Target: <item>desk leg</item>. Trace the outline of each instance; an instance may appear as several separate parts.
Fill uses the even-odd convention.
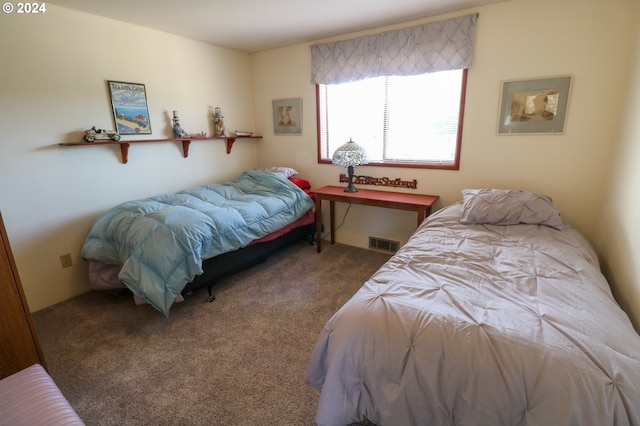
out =
[[[331,245],[335,244],[335,203],[334,201],[330,201],[330,223],[331,241]]]
[[[418,213],[418,217],[417,226],[419,227],[422,222],[430,215],[431,211],[431,206],[427,207],[419,208],[417,212]]]
[[[320,197],[316,194],[315,198],[316,212],[315,210],[316,232],[316,237],[317,253],[321,253],[322,230],[322,212],[321,208],[322,206],[322,201]]]
[[[426,217],[426,210],[423,208],[419,208],[417,212],[418,213],[417,222],[417,226],[419,227]]]

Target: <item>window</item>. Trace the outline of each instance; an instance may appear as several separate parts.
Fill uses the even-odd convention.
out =
[[[318,142],[318,159],[320,163],[330,163],[333,153],[340,145],[352,139],[366,149],[372,165],[383,166],[428,168],[459,169],[461,138],[467,70],[453,70],[412,76],[379,77],[348,83],[327,85],[317,84]]]

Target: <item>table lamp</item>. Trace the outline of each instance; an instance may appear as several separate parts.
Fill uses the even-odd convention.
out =
[[[348,185],[344,190],[344,192],[357,192],[357,188],[353,184],[354,168],[360,165],[367,164],[369,160],[365,149],[350,139],[348,142],[339,147],[333,154],[332,163],[339,166],[347,167],[349,179]]]

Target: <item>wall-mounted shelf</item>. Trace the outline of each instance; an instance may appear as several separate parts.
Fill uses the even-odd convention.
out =
[[[182,142],[183,156],[188,158],[189,146],[192,141],[200,141],[225,140],[226,144],[226,150],[227,154],[230,154],[234,143],[239,139],[259,139],[263,137],[259,136],[228,136],[226,137],[196,138],[162,139],[148,139],[144,140],[114,141],[110,140],[90,142],[67,142],[58,144],[61,146],[82,146],[105,145],[120,145],[122,163],[126,164],[128,161],[128,153],[130,144],[141,143],[147,143]]]

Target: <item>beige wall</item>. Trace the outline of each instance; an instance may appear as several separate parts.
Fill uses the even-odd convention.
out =
[[[87,266],[78,257],[85,234],[96,215],[118,202],[232,177],[245,168],[270,165],[294,166],[316,186],[338,184],[339,167],[316,164],[315,88],[310,83],[310,57],[307,43],[248,55],[163,33],[48,5],[46,15],[25,17],[0,14],[0,204],[29,302],[34,311],[86,291]],[[640,128],[635,124],[640,108],[639,18],[636,0],[599,1],[595,0],[515,0],[464,12],[479,12],[474,65],[469,74],[461,170],[449,171],[363,167],[356,171],[361,174],[418,180],[418,192],[441,195],[437,208],[459,200],[461,188],[475,187],[519,188],[547,193],[555,199],[565,219],[593,241],[608,267],[617,297],[638,323],[640,316],[638,212]],[[182,158],[180,147],[173,144],[132,144],[127,165],[121,164],[115,147],[61,148],[58,142],[80,140],[83,128],[113,126],[106,83],[108,79],[145,83],[147,90],[154,137],[170,136],[169,112],[178,109],[186,130],[212,132],[207,110],[221,105],[228,129],[252,130],[264,135],[264,140],[237,142],[228,157],[221,142],[196,142],[191,145],[189,158]],[[570,73],[574,78],[565,135],[496,136],[499,90],[502,80],[550,76]],[[415,227],[415,214],[354,205],[337,235],[339,242],[366,247],[368,234],[405,242]],[[303,101],[303,136],[277,136],[273,135],[271,100],[300,96]],[[58,256],[71,252],[75,266],[62,270]],[[345,212],[344,206],[338,206],[338,216]],[[407,26],[428,21],[424,20],[403,24]],[[378,32],[399,26],[371,30]]]
[[[627,97],[623,104],[623,109],[619,144],[612,162],[615,166],[604,199],[604,212],[599,228],[597,244],[603,256],[603,266],[618,300],[631,316],[637,330],[640,330],[640,119],[640,46],[640,3],[630,15],[635,16],[635,28],[628,35],[636,44],[629,56],[632,61],[632,77],[627,89]]]
[[[87,291],[87,264],[79,258],[80,248],[91,223],[99,213],[121,201],[159,194],[237,176],[242,170],[256,166],[256,142],[244,141],[235,144],[231,155],[227,155],[223,141],[192,142],[188,158],[183,158],[180,144],[131,144],[128,164],[121,164],[118,147],[98,146],[75,148],[57,146],[59,142],[81,140],[83,128],[114,128],[106,79],[145,83],[153,133],[148,139],[171,136],[169,116],[172,110],[179,110],[182,125],[187,131],[211,133],[209,107],[222,106],[228,128],[254,128],[249,55],[124,23],[72,11],[47,4],[47,14],[35,16],[0,14],[0,205],[30,308],[35,311]],[[58,256],[71,252],[75,266],[63,270]]]
[[[629,219],[634,212],[637,217],[637,183],[638,162],[637,150],[626,146],[638,140],[637,116],[638,103],[632,103],[632,114],[626,102],[634,61],[635,45],[638,25],[636,0],[617,0],[609,2],[594,0],[515,0],[432,19],[437,20],[479,11],[473,67],[469,70],[461,165],[460,171],[450,171],[361,167],[355,172],[373,176],[419,180],[417,192],[441,195],[439,207],[460,200],[460,190],[470,187],[516,188],[549,194],[559,207],[566,222],[580,230],[595,244],[604,203],[613,193],[615,203],[621,206],[632,203],[636,208],[625,208],[626,216],[614,218],[622,223],[616,227],[617,236],[608,236],[597,250],[610,249],[638,224]],[[265,134],[264,143],[258,146],[258,158],[262,165],[287,165],[295,167],[316,186],[337,185],[342,168],[316,163],[315,92],[310,80],[310,56],[308,43],[252,54],[256,127]],[[497,136],[496,130],[501,82],[507,80],[562,75],[573,75],[573,83],[564,135],[533,135]],[[337,236],[337,242],[366,247],[369,234],[405,242],[415,227],[415,214],[367,207],[353,206]],[[273,136],[270,100],[287,97],[302,97],[304,117],[302,136]],[[637,267],[625,265],[638,263],[639,254],[632,251],[611,261],[621,272],[624,289],[619,294],[636,317],[640,316]],[[622,162],[624,169],[609,187],[609,177],[614,169],[614,159]],[[624,151],[615,158],[615,149],[622,139],[625,145]],[[337,205],[337,214],[341,220],[346,206]],[[331,39],[347,38],[365,33],[357,33]],[[423,20],[404,24],[408,26],[429,21]],[[386,27],[370,31],[377,32],[397,27]]]

